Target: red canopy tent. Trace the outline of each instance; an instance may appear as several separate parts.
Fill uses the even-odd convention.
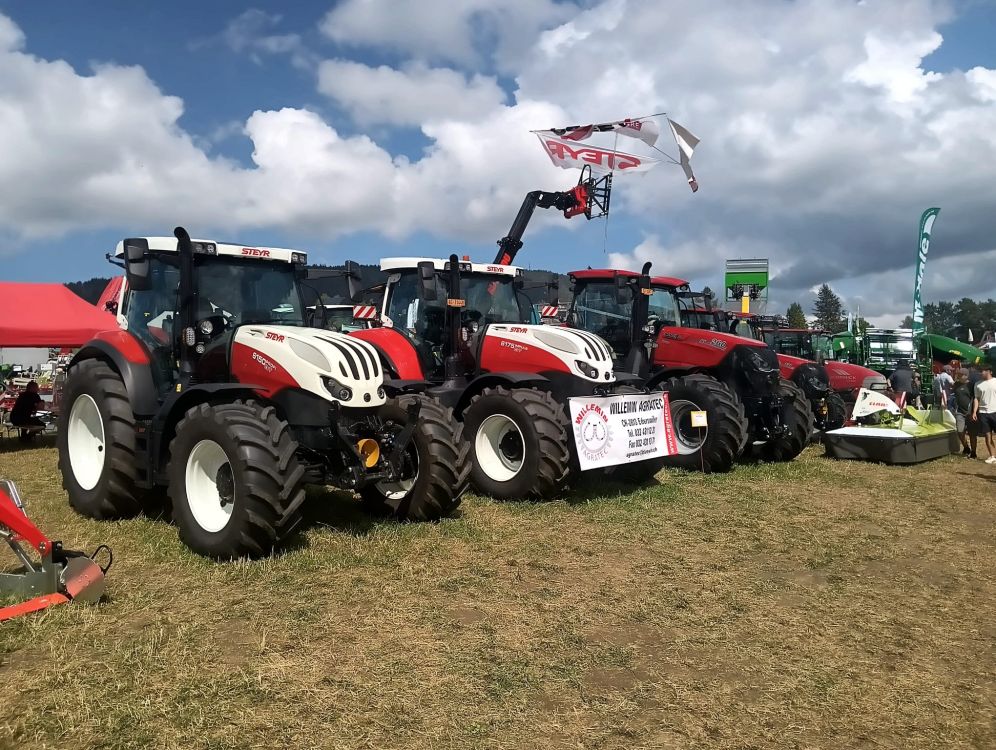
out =
[[[117,303],[120,291],[125,279],[125,276],[116,276],[111,278],[101,295],[96,304],[96,308],[102,311],[107,310],[107,303],[112,302]]]
[[[89,341],[99,331],[113,329],[118,327],[114,316],[93,306],[60,284],[0,282],[0,347],[78,347]]]

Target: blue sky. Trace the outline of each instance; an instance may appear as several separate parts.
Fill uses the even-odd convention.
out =
[[[469,177],[460,160],[478,122],[464,111],[448,113],[462,90],[438,102],[443,114],[396,111],[397,87],[371,99],[362,87],[320,83],[323,62],[355,63],[371,76],[383,65],[420,87],[425,71],[456,76],[471,97],[477,76],[482,90],[501,92],[478,123],[491,136],[505,117],[517,131],[557,124],[530,112],[555,112],[578,119],[641,114],[664,107],[703,139],[694,159],[702,190],[691,197],[679,172],[662,167],[653,176],[617,179],[611,222],[538,220],[527,235],[521,264],[558,270],[653,259],[659,270],[716,286],[724,256],[768,255],[786,283],[774,296],[778,305],[806,297],[810,287],[826,279],[854,306],[885,316],[900,316],[907,294],[890,280],[911,273],[918,208],[933,200],[952,200],[948,173],[963,169],[943,160],[917,164],[919,187],[897,174],[895,186],[874,185],[812,152],[818,139],[768,151],[771,142],[812,127],[814,102],[844,79],[847,90],[831,111],[843,132],[860,116],[870,155],[853,155],[880,179],[897,163],[907,168],[942,138],[930,122],[945,123],[951,110],[964,109],[957,138],[970,143],[996,106],[985,98],[985,71],[996,69],[996,2],[890,3],[856,30],[846,3],[814,0],[793,4],[795,14],[819,28],[777,31],[769,3],[719,3],[684,20],[682,39],[643,39],[639,31],[678,8],[647,1],[513,2],[502,13],[474,0],[453,3],[453,14],[468,21],[451,29],[438,18],[419,23],[390,8],[377,20],[363,17],[357,0],[349,0],[322,26],[336,4],[327,2],[0,3],[0,10],[24,37],[10,54],[69,63],[80,87],[103,66],[140,66],[154,88],[109,111],[116,122],[100,132],[127,132],[129,118],[165,96],[180,97],[184,113],[172,124],[165,118],[160,140],[128,151],[127,158],[169,159],[172,147],[189,156],[193,144],[191,180],[170,172],[160,198],[154,185],[128,203],[128,176],[106,195],[91,186],[104,174],[99,162],[72,170],[82,196],[74,209],[90,216],[64,221],[45,215],[29,224],[22,210],[0,218],[0,260],[6,280],[65,281],[110,273],[102,255],[123,235],[168,233],[174,224],[248,243],[304,247],[316,262],[373,261],[384,255],[468,253],[489,260],[525,189],[565,189],[577,178],[546,163],[538,148],[519,157],[529,172],[480,169]],[[228,159],[242,181],[262,177],[251,153],[264,137],[242,132],[256,112],[314,112],[313,132],[345,139],[359,154],[366,139],[377,147],[376,162],[361,161],[350,175],[312,180],[310,158],[284,143],[276,151],[281,162],[253,200],[274,209],[258,220],[231,195],[209,212],[215,192],[240,190],[224,184]],[[954,209],[943,203],[935,234],[937,264],[958,265],[964,256],[994,257],[993,224],[967,199]],[[48,201],[67,184],[58,165],[39,157],[22,168],[39,179],[34,206]],[[953,272],[927,287],[927,298],[987,291]],[[886,160],[881,150],[912,110],[920,128]],[[761,60],[751,72],[752,49],[740,51],[723,42],[724,31],[786,60]],[[689,74],[653,44],[670,45],[700,65]],[[882,250],[877,266],[852,246],[866,237]],[[774,69],[782,77],[777,113],[767,106]],[[0,104],[16,110],[21,101],[0,82]],[[744,98],[725,110],[714,102],[726,89]],[[629,23],[631,40],[620,54],[612,46]],[[356,191],[366,191],[356,210],[339,207]],[[385,197],[379,206],[373,168],[381,170]],[[803,244],[819,247],[819,260],[805,257]],[[274,114],[265,134],[283,133]],[[9,138],[12,153],[34,153]],[[936,31],[945,41],[934,49],[928,39]],[[393,19],[409,28],[382,30]],[[301,193],[284,194],[281,179]],[[82,113],[66,111],[66,126]],[[447,156],[427,161],[427,150]]]

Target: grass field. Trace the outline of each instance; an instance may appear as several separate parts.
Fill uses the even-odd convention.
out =
[[[0,747],[15,748],[404,748],[996,748],[996,468],[954,457],[911,469],[827,461],[815,447],[793,464],[745,466],[723,477],[664,472],[658,485],[633,492],[610,486],[594,487],[567,502],[500,504],[471,496],[457,518],[423,526],[373,522],[357,512],[348,496],[317,492],[310,497],[310,525],[297,546],[274,560],[216,565],[187,553],[170,524],[149,519],[103,524],[76,517],[67,507],[50,443],[28,451],[3,440],[0,475],[17,480],[37,524],[70,546],[112,545],[117,560],[108,578],[110,601],[95,607],[65,606],[0,626]]]

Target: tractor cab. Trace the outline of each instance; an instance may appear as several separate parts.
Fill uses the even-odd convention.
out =
[[[153,361],[155,378],[160,391],[171,389],[180,377],[180,351],[187,348],[195,361],[191,369],[199,381],[209,381],[227,377],[233,336],[239,327],[246,324],[305,327],[305,316],[299,282],[307,261],[306,253],[288,249],[242,246],[203,240],[192,240],[191,277],[196,280],[194,293],[180,294],[181,260],[176,237],[147,237],[118,243],[113,257],[125,261],[129,271],[129,282],[124,288],[118,314],[120,325],[145,344]],[[181,308],[189,312],[190,320],[186,328],[180,325]]]
[[[716,331],[724,331],[728,330],[728,325],[725,311],[714,307],[712,295],[704,291],[690,291],[685,288],[676,291],[681,313],[681,323],[682,327]]]
[[[418,258],[388,258],[381,261],[381,270],[389,274],[383,300],[381,322],[407,338],[417,353],[420,366],[428,380],[442,380],[446,375],[445,362],[450,346],[454,345],[460,377],[473,374],[482,332],[492,324],[530,324],[539,323],[530,301],[522,292],[521,269],[513,266],[490,265],[458,261],[459,294],[450,295],[451,264],[449,260]],[[456,326],[455,333],[449,330],[448,315]]]

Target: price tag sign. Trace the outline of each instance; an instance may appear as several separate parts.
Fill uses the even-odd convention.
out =
[[[691,411],[690,414],[692,427],[703,428],[707,427],[707,411]]]

